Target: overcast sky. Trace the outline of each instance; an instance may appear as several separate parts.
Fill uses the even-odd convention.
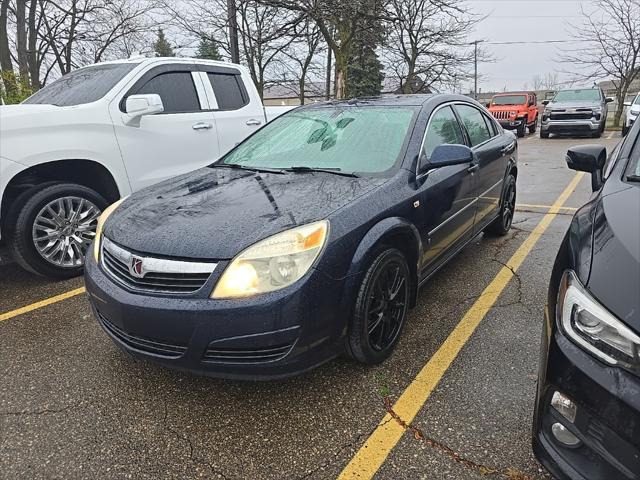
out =
[[[495,45],[490,42],[566,40],[571,39],[568,28],[569,23],[577,24],[581,23],[581,6],[587,11],[594,11],[593,1],[587,0],[467,0],[468,5],[478,14],[488,16],[469,37],[487,40],[485,47],[498,61],[491,64],[481,64],[479,70],[483,77],[479,86],[483,91],[508,89],[512,90],[523,89],[526,83],[531,88],[532,78],[537,74],[543,76],[548,72],[559,72],[570,67],[559,65],[557,61],[558,53],[563,49],[571,48],[579,45],[574,43],[553,44]],[[566,80],[568,76],[560,74],[561,79]]]

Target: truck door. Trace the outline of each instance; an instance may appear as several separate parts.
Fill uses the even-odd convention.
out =
[[[110,108],[116,136],[127,171],[132,189],[135,191],[163,180],[203,167],[218,158],[219,150],[217,131],[214,118],[209,106],[200,77],[194,64],[172,64],[152,68],[141,76],[126,92],[124,96],[113,101]],[[126,105],[127,97],[136,94],[158,94],[163,101],[164,113],[141,117],[139,123],[127,124]]]
[[[203,73],[203,79],[209,102],[212,106],[214,118],[217,125],[221,156],[225,154],[232,148],[261,127],[266,121],[262,101],[258,95],[248,74],[244,74],[238,69],[232,67],[214,66],[199,66]]]

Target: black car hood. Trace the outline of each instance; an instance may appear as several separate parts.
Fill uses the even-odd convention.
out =
[[[386,181],[382,178],[353,178],[324,173],[260,173],[222,168],[203,168],[175,179],[169,180],[137,192],[127,199],[105,223],[105,236],[126,248],[142,253],[164,256],[198,259],[230,259],[247,247],[264,238],[292,227],[323,219],[333,212]]]
[[[619,191],[601,197],[594,221],[593,254],[591,271],[587,286],[590,291],[603,305],[634,330],[640,332],[640,186],[624,185]]]

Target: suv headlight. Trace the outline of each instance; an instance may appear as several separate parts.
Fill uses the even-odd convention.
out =
[[[284,288],[292,284],[304,276],[309,270],[319,255],[325,245],[328,234],[329,225],[328,221],[321,221],[288,230],[267,238],[246,249],[234,258],[218,281],[211,297],[216,299],[245,297],[270,292]]]
[[[98,219],[97,224],[93,247],[94,251],[94,258],[96,262],[99,262],[100,249],[103,230],[104,224],[108,218],[120,205],[127,197],[126,197],[119,200],[108,207],[104,210]]]
[[[612,365],[621,365],[629,367],[637,367],[640,363],[640,337],[625,325],[593,298],[580,282],[573,271],[567,270],[564,274],[561,282],[556,313],[564,331],[573,341],[600,359]]]

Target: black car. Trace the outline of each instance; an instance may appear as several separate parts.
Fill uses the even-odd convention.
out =
[[[100,220],[94,255],[86,265],[86,285],[97,320],[116,344],[131,354],[192,372],[235,378],[276,378],[303,372],[343,353],[363,363],[378,363],[389,355],[399,339],[408,309],[415,304],[418,287],[482,230],[504,235],[510,228],[515,205],[517,143],[514,135],[504,131],[482,106],[464,96],[430,95],[333,102],[298,108],[272,121],[211,166],[142,190],[109,209]]]
[[[533,431],[533,445],[537,458],[559,479],[640,479],[640,123],[608,158],[604,146],[585,145],[569,150],[566,160],[571,168],[591,173],[594,194],[591,200],[577,212],[561,245],[552,273],[545,315]]]

